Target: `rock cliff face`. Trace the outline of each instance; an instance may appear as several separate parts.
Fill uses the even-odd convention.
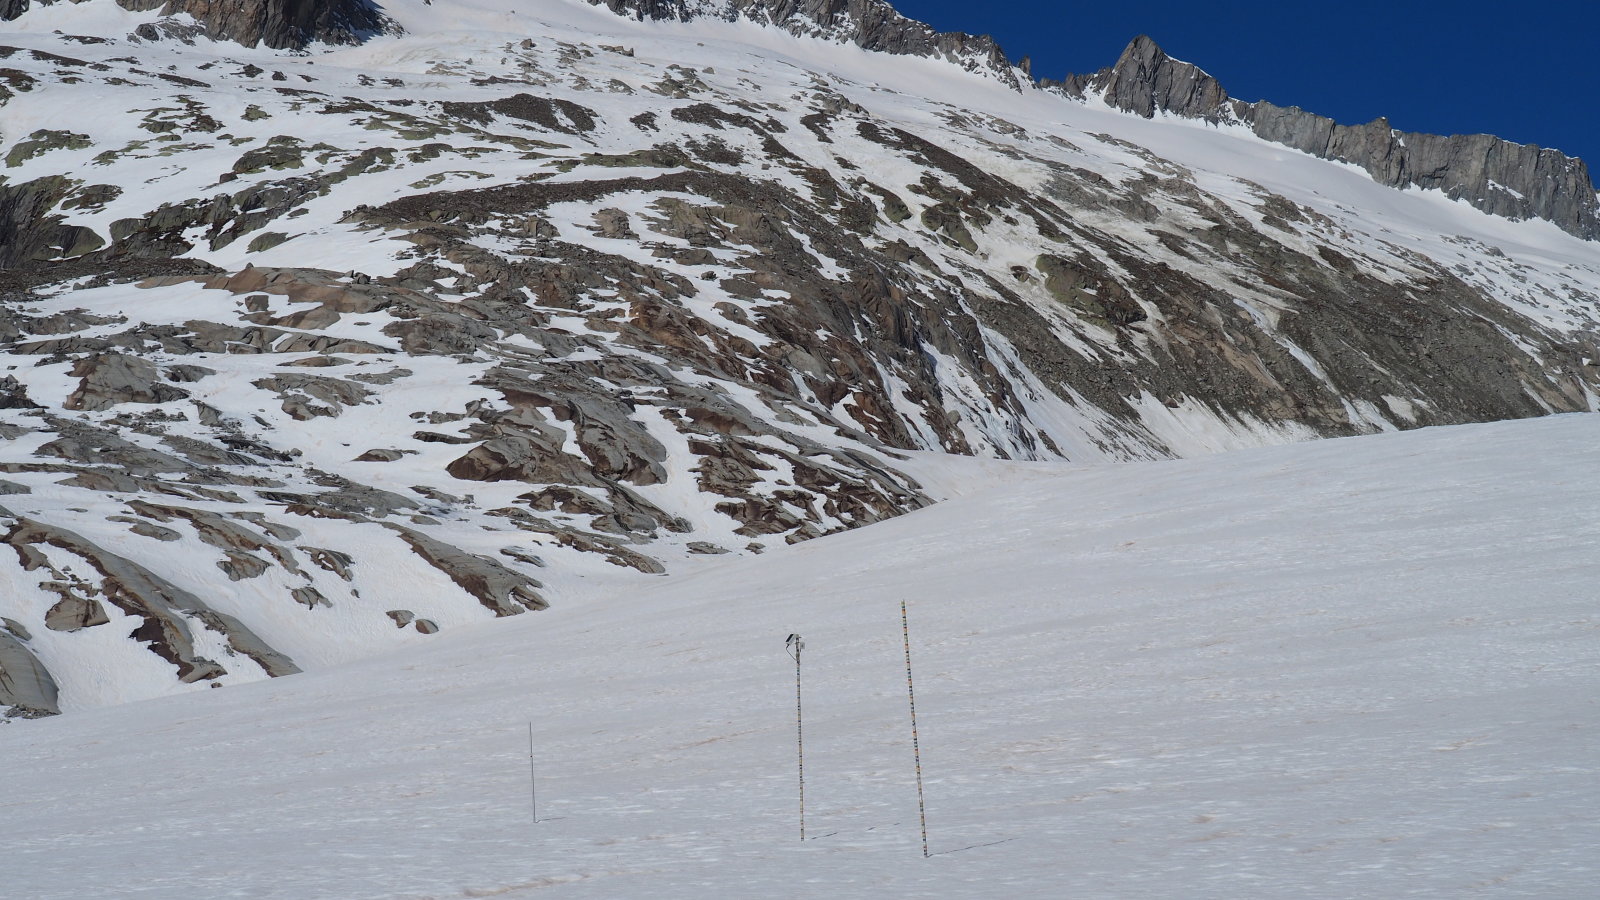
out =
[[[684,21],[707,17],[731,20],[741,18],[782,28],[790,33],[852,43],[862,48],[892,54],[941,59],[988,73],[1014,87],[1019,84],[1013,68],[996,42],[989,36],[937,32],[929,26],[901,15],[886,0],[587,0],[622,15],[643,19],[668,19]]]
[[[393,31],[395,26],[383,17],[372,0],[118,0],[119,4],[131,10],[160,9],[164,15],[187,14],[198,22],[207,36],[217,40],[231,40],[247,46],[263,45],[275,49],[302,49],[311,43],[354,44],[378,34]]]
[[[1600,202],[1586,164],[1554,150],[1514,143],[1484,134],[1444,136],[1392,130],[1384,118],[1362,126],[1346,126],[1296,108],[1279,107],[1265,101],[1245,105],[1240,115],[1260,137],[1318,156],[1363,166],[1379,182],[1398,188],[1413,186],[1439,190],[1489,213],[1514,219],[1543,218],[1574,234],[1590,240],[1600,240]]]
[[[1148,36],[1140,35],[1131,41],[1114,66],[1094,74],[1069,76],[1063,84],[1068,93],[1081,97],[1091,92],[1100,95],[1111,106],[1149,118],[1159,111],[1189,118],[1199,118],[1214,122],[1228,118],[1233,109],[1226,91],[1218,81],[1197,66],[1171,58]]]
[[[1236,121],[1249,125],[1259,137],[1326,159],[1357,164],[1386,186],[1436,189],[1494,215],[1516,219],[1543,218],[1580,237],[1600,241],[1600,203],[1586,163],[1553,150],[1510,142],[1486,134],[1443,136],[1393,130],[1385,119],[1350,127],[1295,107],[1281,107],[1266,101],[1248,103],[1231,99],[1220,83],[1197,66],[1168,57],[1149,37],[1135,37],[1114,66],[1092,75],[1070,77],[1058,86],[1074,96],[1099,95],[1111,106],[1149,118],[1158,112],[1213,122]]]
[[[354,44],[380,33],[394,33],[397,26],[381,14],[372,0],[116,0],[124,8],[135,11],[159,10],[166,16],[185,14],[196,20],[205,35],[216,40],[229,40],[248,46],[262,45],[275,49],[303,49],[311,43]],[[45,5],[60,0],[0,0],[0,20],[13,20],[20,16],[34,3]]]

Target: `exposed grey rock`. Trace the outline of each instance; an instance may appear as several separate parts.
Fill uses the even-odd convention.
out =
[[[127,257],[164,258],[179,256],[193,249],[197,226],[206,226],[200,237],[214,250],[228,246],[241,237],[287,215],[346,177],[337,171],[316,176],[297,175],[251,185],[237,192],[164,204],[142,216],[114,220],[109,227],[110,246],[102,256],[118,259]],[[267,167],[292,164],[300,150],[296,144],[278,143],[262,151],[260,158],[247,155],[241,159]],[[210,266],[208,272],[219,271]]]
[[[629,220],[628,214],[622,210],[615,208],[606,208],[595,213],[594,217],[599,234],[604,237],[616,239],[631,239],[636,237]]]
[[[1324,158],[1353,163],[1366,169],[1377,181],[1396,188],[1412,186],[1439,190],[1489,213],[1514,219],[1543,218],[1578,236],[1600,241],[1600,204],[1586,164],[1554,150],[1510,142],[1487,134],[1445,136],[1396,131],[1383,118],[1364,125],[1349,127],[1299,109],[1259,101],[1241,108],[1241,115],[1260,137]]]
[[[0,378],[0,409],[37,409],[44,408],[39,404],[35,403],[28,395],[25,387],[13,376],[7,375]]]
[[[334,573],[347,582],[352,580],[354,576],[351,570],[354,564],[354,558],[342,552],[323,548],[302,546],[298,549],[307,554],[315,565],[327,571]]]
[[[1119,326],[1127,326],[1146,319],[1147,315],[1119,282],[1102,276],[1098,267],[1086,258],[1070,261],[1051,254],[1043,254],[1038,257],[1035,264],[1040,273],[1044,275],[1044,285],[1053,297],[1096,319],[1104,320]]]
[[[261,44],[274,49],[303,49],[310,43],[355,44],[381,33],[399,33],[398,25],[383,15],[377,5],[369,0],[117,0],[122,7],[136,11],[160,9],[163,15],[189,14],[203,27],[206,35],[214,40],[229,40],[251,47]]]
[[[641,19],[688,21],[702,16],[733,20],[741,18],[778,27],[791,33],[851,43],[862,48],[891,54],[943,59],[973,70],[985,71],[1012,87],[1020,86],[1012,68],[998,44],[989,36],[937,32],[926,24],[901,16],[886,0],[589,0],[591,4],[604,6],[619,14]]]
[[[112,431],[79,423],[60,422],[55,429],[60,437],[41,446],[36,454],[81,463],[114,465],[119,473],[137,476],[193,472],[195,467],[181,459],[154,449],[143,447],[119,436]]]
[[[4,161],[7,168],[15,167],[32,158],[57,149],[82,149],[92,146],[89,136],[68,131],[41,130],[31,133],[27,139],[17,142],[7,154]]]
[[[397,532],[418,555],[445,574],[455,583],[498,616],[516,615],[531,610],[545,609],[549,605],[537,592],[537,583],[491,559],[468,553],[420,532],[391,524],[386,526]]]
[[[1347,126],[1295,107],[1280,107],[1265,100],[1249,103],[1231,99],[1218,81],[1195,65],[1168,57],[1149,37],[1141,35],[1130,43],[1114,66],[1092,75],[1072,76],[1057,86],[1071,95],[1098,94],[1111,106],[1149,118],[1160,112],[1212,122],[1236,121],[1248,124],[1259,137],[1323,158],[1361,165],[1378,182],[1397,188],[1413,186],[1438,190],[1489,213],[1514,219],[1542,218],[1579,237],[1600,241],[1600,200],[1585,162],[1556,151],[1512,142],[1489,135],[1435,135],[1396,131],[1383,117],[1365,125]]]
[[[383,334],[398,339],[403,350],[408,353],[428,355],[448,355],[463,356],[475,354],[485,343],[498,338],[498,333],[489,327],[458,314],[429,314],[393,323],[384,327]]]
[[[65,218],[53,210],[74,192],[74,183],[65,177],[52,175],[17,184],[0,183],[0,270],[29,268],[39,263],[80,256],[105,245],[105,239],[87,227],[65,224]],[[5,280],[0,278],[0,289],[4,288]]]
[[[414,613],[409,610],[399,609],[397,610],[390,610],[385,613],[395,623],[397,628],[403,628],[415,619]]]
[[[1230,112],[1227,93],[1218,81],[1195,65],[1170,58],[1149,36],[1141,35],[1131,41],[1115,65],[1092,76],[1077,76],[1068,81],[1069,90],[1080,95],[1090,91],[1101,94],[1110,105],[1149,118],[1158,110],[1185,117],[1219,121]]]
[[[519,547],[506,547],[498,551],[503,555],[527,564],[542,568],[547,565],[542,558]]]
[[[182,536],[180,532],[172,529],[142,522],[130,526],[130,531],[136,534],[167,542],[180,540]]]
[[[217,370],[202,366],[189,364],[172,365],[166,369],[166,376],[173,381],[183,383],[189,383],[196,382],[206,377],[217,374]]]
[[[371,390],[359,384],[338,378],[300,374],[281,374],[251,382],[255,387],[276,393],[282,401],[282,409],[297,420],[304,421],[320,416],[337,416],[345,407],[358,405],[366,401],[372,394]]]
[[[226,672],[218,663],[196,654],[191,623],[196,622],[224,636],[231,649],[257,662],[268,675],[279,676],[301,671],[288,657],[270,647],[235,617],[212,610],[198,597],[174,585],[144,567],[124,557],[114,554],[73,532],[19,516],[3,540],[19,555],[24,568],[36,568],[47,563],[33,549],[34,544],[48,544],[80,557],[102,576],[98,589],[105,599],[125,612],[144,619],[144,624],[132,635],[138,640],[149,643],[152,650],[176,666],[179,680],[190,682],[215,678]]]
[[[82,360],[72,368],[71,374],[82,379],[79,386],[66,400],[65,408],[75,410],[104,410],[120,403],[164,403],[188,397],[188,391],[164,382],[156,366],[140,358],[120,353],[104,353]]]
[[[6,714],[22,717],[32,717],[60,714],[58,702],[59,690],[49,671],[43,666],[23,642],[7,630],[0,629],[0,706]]]
[[[136,27],[130,39],[153,42],[165,40],[175,40],[188,45],[193,45],[196,39],[206,36],[206,27],[190,20],[182,20],[170,17],[151,22],[143,23]]]
[[[229,577],[230,581],[239,581],[258,577],[269,569],[269,565],[266,561],[247,553],[239,551],[230,550],[224,552],[224,558],[218,561],[217,566]]]
[[[440,630],[438,625],[430,619],[416,619],[413,624],[416,631],[422,634],[432,634],[436,633]]]
[[[481,124],[489,124],[495,116],[530,122],[543,128],[568,134],[583,134],[596,129],[598,113],[591,109],[564,99],[535,96],[524,92],[491,101],[475,103],[461,102],[447,102],[441,105],[447,115]]]
[[[55,631],[69,632],[108,623],[109,619],[100,603],[92,597],[83,597],[68,592],[64,585],[61,591],[64,597],[45,613],[45,627]]]

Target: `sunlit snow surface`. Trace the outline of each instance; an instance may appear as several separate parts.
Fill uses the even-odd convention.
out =
[[[1590,897],[1599,878],[1600,730],[1600,479],[1595,478],[1600,417],[1583,415],[1355,438],[1121,467],[992,466],[968,495],[882,525],[715,567],[630,596],[442,634],[427,648],[321,672],[0,728],[7,784],[0,815],[7,898],[146,898],[779,897]],[[908,600],[932,858],[920,854],[899,602]],[[794,667],[782,648],[789,632],[803,634],[808,842],[797,836]],[[533,722],[540,822],[531,821],[528,722]]]

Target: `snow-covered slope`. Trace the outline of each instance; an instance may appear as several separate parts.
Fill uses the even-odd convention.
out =
[[[1595,881],[1600,622],[1593,597],[1600,540],[1599,416],[1569,416],[1300,444],[1186,460],[1096,467],[1013,463],[1001,484],[889,522],[663,582],[648,590],[437,636],[428,647],[305,675],[0,728],[8,777],[0,823],[5,895],[41,900],[117,897],[318,900],[496,897],[1259,897],[1589,897]],[[907,600],[932,859],[920,853],[899,603]],[[782,648],[787,633],[803,634],[807,843],[797,839],[794,667]],[[540,822],[530,816],[528,723],[532,722]]]
[[[69,711],[335,665],[491,619],[619,592],[723,554],[753,554],[895,517],[967,488],[927,454],[1084,463],[1183,456],[1333,435],[1589,410],[1600,404],[1600,249],[1545,222],[1497,219],[1437,192],[1388,189],[1357,168],[1294,152],[1239,127],[1134,115],[1005,80],[966,57],[872,53],[838,29],[777,28],[752,20],[636,21],[580,0],[394,0],[382,9],[404,33],[296,53],[207,41],[185,20],[92,0],[30,7],[0,30],[0,525],[0,714]],[[728,11],[729,3],[656,6]]]

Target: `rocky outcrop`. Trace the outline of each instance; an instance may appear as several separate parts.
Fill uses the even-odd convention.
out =
[[[132,11],[160,10],[163,15],[188,15],[198,22],[203,34],[215,40],[229,40],[251,47],[262,45],[275,49],[302,49],[312,43],[355,44],[381,33],[399,33],[398,25],[383,15],[373,0],[116,0],[121,6]],[[0,20],[13,20],[25,13],[32,3],[48,5],[54,0],[0,0]]]
[[[892,54],[948,60],[972,71],[983,71],[1012,86],[1020,87],[1013,67],[992,37],[937,31],[923,23],[904,17],[884,0],[589,0],[591,4],[604,6],[619,14],[644,19],[688,21],[697,18],[744,19],[781,28],[789,33],[850,43],[868,50]]]
[[[56,582],[72,582],[71,573],[56,568],[39,546],[50,546],[79,558],[100,575],[99,584],[89,586],[107,602],[129,615],[142,618],[144,624],[133,632],[133,639],[150,644],[151,650],[175,666],[179,680],[188,683],[217,678],[227,671],[221,664],[198,653],[193,629],[196,625],[221,634],[232,652],[251,658],[269,675],[280,676],[301,671],[287,656],[271,648],[238,619],[211,609],[199,598],[131,560],[108,551],[75,532],[17,516],[3,540],[15,552],[24,570],[48,569]],[[93,615],[84,603],[84,614]]]
[[[1068,92],[1081,97],[1091,92],[1102,96],[1109,105],[1149,118],[1159,111],[1184,117],[1219,121],[1231,112],[1228,94],[1217,80],[1195,65],[1170,58],[1149,36],[1140,35],[1130,42],[1114,66],[1092,75],[1069,76],[1064,85]]]
[[[1379,182],[1395,188],[1418,187],[1438,190],[1488,213],[1514,219],[1542,218],[1579,237],[1600,241],[1600,200],[1585,162],[1556,151],[1481,134],[1444,136],[1397,131],[1383,117],[1365,125],[1347,126],[1296,107],[1281,107],[1264,100],[1251,103],[1231,99],[1220,83],[1197,66],[1169,57],[1150,37],[1140,35],[1130,43],[1114,66],[1091,75],[1072,76],[1051,86],[1078,97],[1097,95],[1111,106],[1149,118],[1158,112],[1216,123],[1228,121],[1245,123],[1260,137],[1322,158],[1360,165]]]
[[[51,607],[45,614],[45,626],[51,630],[71,632],[109,623],[109,619],[100,603],[92,598],[76,595],[64,586],[57,589],[63,598]]]
[[[81,379],[79,387],[70,394],[64,405],[66,409],[91,411],[107,409],[119,403],[159,404],[188,397],[187,391],[164,382],[155,364],[134,356],[120,353],[105,353],[80,360],[69,372]]]
[[[57,685],[49,672],[26,646],[25,637],[14,633],[10,627],[0,624],[0,715],[27,718],[59,714]]]
[[[392,529],[424,560],[447,575],[451,580],[498,616],[509,616],[547,608],[548,604],[538,593],[539,583],[490,559],[466,552],[414,530],[391,525]]]
[[[302,49],[312,43],[355,44],[378,34],[397,32],[397,26],[385,17],[371,0],[117,0],[121,6],[134,11],[160,9],[163,15],[187,14],[199,22],[207,36],[215,40],[229,40],[251,47],[262,45],[275,49]]]
[[[0,409],[38,409],[43,408],[40,404],[36,403],[29,397],[25,386],[19,382],[13,375],[0,376]]]
[[[54,210],[74,193],[77,184],[65,177],[53,175],[17,184],[0,184],[0,270],[27,268],[43,262],[78,256],[102,247],[105,241],[92,230],[85,227],[65,224],[65,217]]]

